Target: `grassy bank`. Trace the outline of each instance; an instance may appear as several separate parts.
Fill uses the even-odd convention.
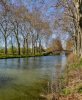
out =
[[[2,54],[0,55],[0,59],[4,59],[17,58],[22,58],[33,57],[46,56],[51,56],[60,55],[60,53],[55,54],[53,55],[54,54],[41,53],[42,54],[36,53],[38,54],[30,54],[26,55],[25,53],[25,55],[23,54],[19,55],[15,54],[15,55],[10,54],[6,55]]]
[[[60,78],[57,79],[57,82],[56,80],[52,86],[53,88],[53,93],[48,94],[46,97],[47,97],[47,100],[82,100],[82,59],[80,59],[76,56],[71,55],[74,57],[68,57],[68,59],[66,67],[62,75],[58,77]],[[51,99],[52,98],[54,99]]]
[[[31,57],[35,57],[44,56],[44,54],[37,54],[33,55],[35,54],[24,55],[20,54],[22,55],[6,55],[2,54],[4,55],[0,55],[0,59],[4,59],[17,58],[24,58]]]
[[[68,60],[68,63],[65,70],[64,74],[60,77],[60,83],[62,81],[61,87],[62,87],[59,92],[60,96],[61,95],[59,100],[82,100],[82,59],[80,59],[76,57],[75,59],[74,57],[74,61],[70,62]]]

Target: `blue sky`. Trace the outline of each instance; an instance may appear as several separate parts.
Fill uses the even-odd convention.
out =
[[[12,3],[14,3],[18,5],[19,4],[25,4],[26,6],[29,10],[30,11],[32,11],[33,7],[35,7],[39,10],[43,12],[44,15],[50,14],[55,12],[56,11],[54,7],[53,6],[56,2],[56,0],[12,0]]]

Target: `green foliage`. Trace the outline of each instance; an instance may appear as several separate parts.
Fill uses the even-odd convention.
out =
[[[82,93],[82,87],[81,85],[78,89],[78,92],[81,93]]]
[[[4,49],[2,47],[0,50],[0,54],[4,53]]]
[[[61,94],[66,95],[70,94],[71,93],[71,89],[67,87],[68,88],[64,88],[61,93]]]
[[[10,55],[0,55],[0,59],[13,58],[21,58],[30,57],[34,57],[45,56],[42,54],[36,53],[38,54],[33,55],[35,54],[30,54],[26,55],[28,54],[23,55],[25,54],[17,55],[18,54]]]
[[[8,53],[11,54],[12,54],[12,47],[9,47],[8,49]],[[13,52],[16,53],[17,52],[17,48],[15,47],[13,47]]]
[[[27,52],[23,53],[23,48],[20,48],[21,54],[19,56],[17,52],[18,52],[16,47],[13,47],[13,49],[14,55],[12,52],[12,47],[9,47],[8,50],[8,54],[6,56],[4,53],[4,48],[0,49],[0,59],[3,58],[15,58],[28,57],[33,57],[37,56],[35,57],[41,56],[45,56],[45,55],[42,50],[41,53],[38,52],[34,53],[36,54],[32,53],[32,49],[30,48],[28,48],[28,55]],[[38,49],[39,49],[39,48],[38,47]],[[26,50],[26,49],[25,48],[25,50]]]

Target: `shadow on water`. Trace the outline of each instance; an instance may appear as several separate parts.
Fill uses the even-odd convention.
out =
[[[11,77],[7,76],[1,76],[0,74],[0,88],[3,88],[7,86],[12,84],[15,79]]]

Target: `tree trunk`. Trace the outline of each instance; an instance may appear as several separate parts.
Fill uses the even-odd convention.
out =
[[[17,28],[15,33],[17,41],[18,49],[18,55],[20,55],[20,44],[18,34],[19,36],[19,24],[16,20],[16,24]]]
[[[81,31],[81,49],[80,54],[81,52],[81,59],[82,57],[82,28]]]
[[[41,40],[39,40],[39,51],[40,55],[42,50],[41,49]]]
[[[75,36],[74,39],[73,46],[74,44],[73,48],[73,52],[76,56],[77,52],[77,38]]]
[[[20,43],[18,43],[18,55],[20,55]]]
[[[18,43],[18,55],[20,55],[20,43]]]
[[[34,56],[36,52],[35,44],[34,42]]]
[[[16,37],[17,41],[18,49],[18,55],[20,55],[20,45],[18,37]]]
[[[7,38],[5,36],[5,55],[7,55]]]
[[[25,39],[24,37],[23,46],[23,54],[25,54]]]
[[[14,48],[12,39],[12,35],[11,38],[11,43],[12,53],[14,56]]]
[[[36,40],[35,47],[36,47],[36,51],[34,52],[38,53],[37,41]]]
[[[33,50],[34,48],[33,43],[33,39],[32,42],[32,54],[34,53]]]
[[[32,54],[34,54],[34,34],[32,37]]]
[[[77,53],[79,57],[80,55],[80,32],[78,32],[77,41]]]
[[[29,52],[28,51],[28,36],[27,34],[26,43],[26,50],[27,56]]]

